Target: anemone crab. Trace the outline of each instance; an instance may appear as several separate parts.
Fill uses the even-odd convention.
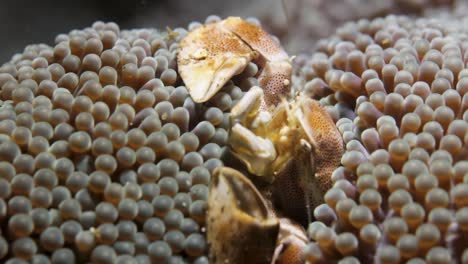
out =
[[[210,187],[207,217],[207,239],[210,245],[210,259],[215,263],[303,263],[301,252],[307,240],[304,228],[312,219],[313,209],[323,201],[323,195],[331,186],[331,173],[340,163],[343,147],[341,136],[331,118],[318,102],[304,95],[288,98],[292,73],[291,60],[278,43],[259,27],[236,17],[230,17],[224,20],[202,26],[192,31],[181,41],[178,56],[178,70],[194,102],[205,102],[215,95],[233,76],[242,72],[251,60],[258,65],[259,71],[257,75],[259,86],[252,86],[231,110],[231,126],[228,142],[231,154],[245,166],[248,176],[232,168],[222,167],[215,170]],[[262,188],[252,183],[253,178],[264,183]]]

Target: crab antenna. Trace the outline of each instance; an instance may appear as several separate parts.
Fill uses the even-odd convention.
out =
[[[287,0],[281,0],[281,1],[283,12],[286,18],[286,28],[289,28],[290,22],[290,21],[287,8],[286,1]]]

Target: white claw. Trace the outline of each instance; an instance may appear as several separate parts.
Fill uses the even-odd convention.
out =
[[[233,152],[240,160],[244,161],[250,172],[251,172],[259,176],[271,176],[267,172],[271,163],[276,159],[277,155],[275,148],[272,142],[268,139],[257,136],[250,130],[240,124],[235,124],[231,130],[230,141]]]

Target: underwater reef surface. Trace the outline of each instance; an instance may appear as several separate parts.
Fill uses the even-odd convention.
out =
[[[222,155],[227,149],[230,111],[244,93],[257,84],[257,65],[251,63],[208,101],[201,104],[192,100],[177,71],[178,44],[187,32],[202,25],[194,21],[187,28],[122,30],[114,23],[95,22],[91,27],[56,36],[54,47],[41,44],[28,46],[0,68],[0,221],[2,228],[0,239],[0,260],[9,263],[117,263],[207,263],[209,246],[206,241],[205,222],[209,184],[213,170],[223,164]],[[320,102],[336,123],[346,147],[340,166],[332,175],[333,187],[324,196],[325,203],[316,208],[307,232],[310,242],[303,253],[309,263],[468,263],[467,237],[468,227],[468,94],[468,55],[467,19],[454,17],[418,18],[391,16],[347,23],[332,36],[311,45],[312,55],[299,55],[294,61],[293,93],[302,93]],[[205,23],[218,22],[220,17],[210,16]]]

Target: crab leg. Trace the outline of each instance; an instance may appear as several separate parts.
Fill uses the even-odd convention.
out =
[[[234,124],[238,123],[243,124],[250,124],[256,118],[259,113],[261,101],[262,101],[263,93],[262,89],[256,86],[247,91],[244,95],[232,109],[230,115],[231,123]]]
[[[317,188],[315,173],[314,154],[310,144],[304,140],[300,140],[302,146],[294,159],[290,159],[281,171],[276,175],[272,190],[273,197],[275,208],[278,208],[284,216],[295,220],[303,226],[307,226],[313,219],[312,214],[315,207],[323,202],[323,198],[321,190]]]

